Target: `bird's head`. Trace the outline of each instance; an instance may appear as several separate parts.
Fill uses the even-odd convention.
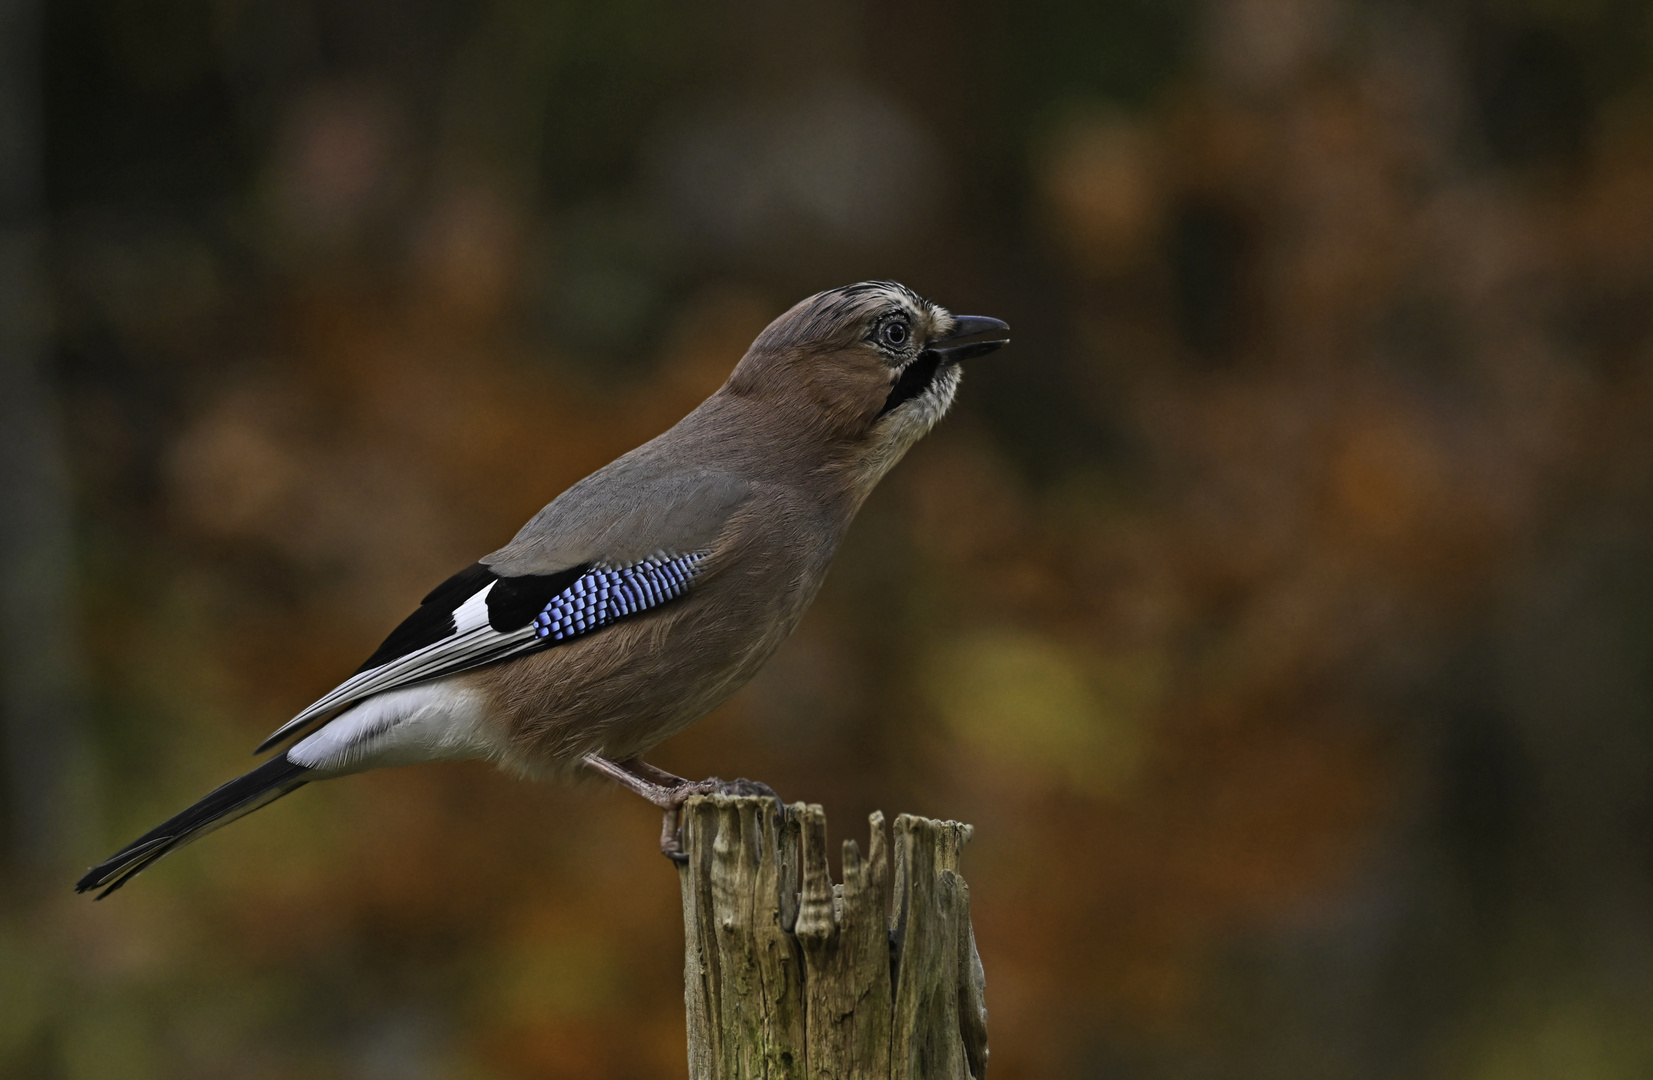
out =
[[[823,292],[803,300],[775,320],[760,334],[734,371],[722,392],[754,399],[785,415],[790,422],[808,425],[845,448],[874,482],[945,414],[960,383],[960,361],[994,352],[1009,342],[1007,324],[995,318],[956,315],[896,282],[871,280]]]

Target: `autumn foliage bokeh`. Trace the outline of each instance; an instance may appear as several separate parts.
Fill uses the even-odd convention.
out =
[[[671,424],[717,385],[765,322],[812,290],[879,276],[1014,327],[1014,345],[969,367],[957,410],[873,495],[804,626],[751,687],[654,756],[675,773],[758,776],[854,837],[873,808],[974,822],[967,859],[997,1078],[1633,1078],[1653,1070],[1653,12],[1625,2],[1313,0],[765,4],[74,0],[47,11],[44,49],[46,222],[55,328],[51,367],[71,469],[88,774],[60,881],[12,891],[0,916],[0,1074],[22,1077],[634,1077],[684,1074],[677,878],[655,850],[655,811],[601,784],[539,788],[475,766],[417,767],[314,786],[170,858],[104,904],[66,894],[74,872],[246,766],[251,746],[350,671],[431,585],[495,547],[564,486]]]

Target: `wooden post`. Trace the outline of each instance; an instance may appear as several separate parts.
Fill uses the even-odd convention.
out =
[[[843,842],[844,883],[833,884],[828,869],[825,816],[819,805],[783,806],[772,798],[715,796],[693,798],[684,806],[683,839],[688,861],[680,870],[686,934],[685,987],[690,1080],[983,1080],[987,1059],[984,977],[971,928],[968,887],[958,873],[959,855],[974,830],[968,825],[900,815],[894,823],[894,884],[882,813],[873,813],[866,859],[853,839]]]

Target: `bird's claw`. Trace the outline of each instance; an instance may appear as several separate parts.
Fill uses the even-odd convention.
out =
[[[773,798],[779,801],[780,797],[772,788],[762,782],[743,778],[738,778],[731,781],[718,781],[717,794],[732,796],[747,796]]]
[[[661,853],[677,865],[686,865],[689,859],[682,846],[681,835],[681,807],[689,798],[699,795],[713,794],[772,798],[781,801],[779,796],[768,784],[744,778],[727,781],[713,777],[700,781],[686,782],[671,789],[664,810],[661,839]]]

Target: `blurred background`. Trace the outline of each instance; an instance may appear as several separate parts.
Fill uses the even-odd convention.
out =
[[[760,327],[806,293],[891,276],[958,310],[1008,319],[1016,344],[970,367],[957,409],[867,504],[813,612],[759,680],[652,759],[679,774],[751,775],[826,808],[836,838],[862,836],[873,808],[973,821],[966,866],[987,982],[994,1078],[1624,1078],[1653,1076],[1653,7],[1623,0],[1022,0],[1018,3],[717,0],[5,0],[0,5],[0,826],[0,1076],[24,1078],[642,1078],[685,1074],[678,888],[646,804],[599,784],[540,788],[473,766],[417,767],[315,786],[178,854],[102,905],[68,892],[82,868],[248,765],[253,744],[352,670],[431,585],[496,546],[565,485],[669,425],[720,382]]]

